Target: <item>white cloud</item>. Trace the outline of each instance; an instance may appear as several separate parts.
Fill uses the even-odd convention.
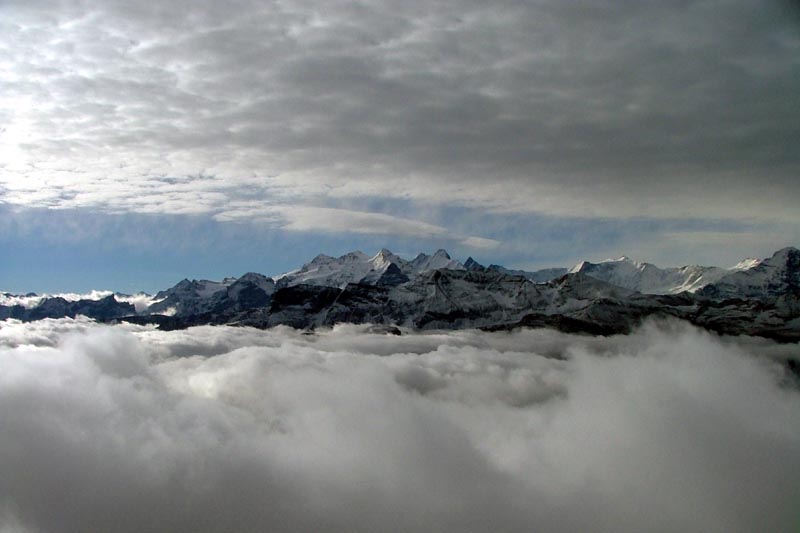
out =
[[[317,1],[287,3],[237,2],[222,9],[217,3],[173,1],[167,6],[133,2],[34,2],[6,1],[0,8],[0,118],[0,202],[39,207],[85,207],[125,212],[216,214],[247,198],[278,204],[311,196],[346,198],[386,197],[430,204],[468,205],[490,210],[570,216],[709,217],[798,221],[796,182],[796,59],[800,45],[791,20],[778,2],[766,7],[742,0],[688,2],[682,11],[653,3],[632,6],[612,3],[581,9],[558,2],[459,2],[457,7],[415,2],[339,6]]]
[[[290,231],[307,231],[329,233],[345,233],[408,236],[424,238],[454,240],[468,247],[484,249],[498,246],[501,242],[491,239],[473,236],[461,236],[450,231],[444,227],[415,220],[397,217],[383,213],[334,208],[299,205],[279,206],[263,206],[256,204],[239,203],[235,208],[215,215],[218,221],[260,221],[276,225]]]
[[[4,523],[39,530],[82,531],[327,530],[714,531],[789,530],[792,526],[798,497],[800,397],[796,388],[781,382],[779,360],[795,351],[758,339],[722,339],[679,323],[651,324],[631,336],[603,338],[572,336],[546,330],[491,334],[471,331],[390,336],[366,333],[364,327],[343,326],[309,335],[285,328],[262,331],[212,326],[168,333],[139,326],[101,326],[86,321],[54,320],[27,324],[6,320],[0,330],[0,458],[5,470],[0,485]]]
[[[462,243],[466,246],[478,249],[492,249],[498,247],[501,243],[497,240],[471,236],[464,239]]]

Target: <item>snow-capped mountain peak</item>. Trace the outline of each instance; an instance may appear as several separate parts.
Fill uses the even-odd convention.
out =
[[[737,271],[748,270],[757,266],[761,264],[762,260],[754,258],[746,258],[729,269],[733,271]]]
[[[633,263],[637,263],[630,258],[630,257],[624,255],[614,259],[608,259],[602,262],[618,262]]]
[[[0,293],[0,319],[31,320],[83,315],[100,320],[125,320],[174,327],[221,323],[239,325],[312,327],[343,322],[388,323],[418,328],[433,328],[545,326],[604,334],[624,332],[654,312],[684,318],[715,331],[766,335],[795,342],[800,338],[800,249],[784,248],[765,260],[746,260],[732,269],[693,265],[664,269],[625,257],[594,263],[583,261],[566,274],[566,268],[551,268],[534,272],[514,271],[493,264],[485,268],[470,258],[464,266],[443,250],[408,261],[384,248],[371,257],[357,250],[336,258],[322,254],[278,280],[253,272],[220,281],[186,279],[152,297],[144,294],[129,296],[97,291],[73,301],[66,295],[54,297]]]
[[[763,260],[748,269],[729,272],[717,282],[704,288],[700,291],[702,295],[718,299],[729,298],[747,298],[776,297],[782,295],[796,297],[800,296],[800,250],[793,247],[787,247],[775,252],[772,257]]]
[[[577,264],[568,270],[568,274],[573,274],[581,272],[586,269],[589,265],[591,265],[592,264],[587,261],[582,261]]]
[[[365,253],[359,250],[357,250],[343,255],[340,259],[341,259],[345,262],[358,262],[366,260],[369,258]]]
[[[179,294],[190,295],[201,298],[205,298],[224,290],[236,280],[236,278],[226,278],[222,281],[200,280],[190,280],[185,278],[173,287],[165,291],[160,291],[155,298],[160,300],[168,297],[174,294]]]
[[[395,282],[406,277],[413,277],[421,273],[442,268],[463,270],[464,266],[458,260],[453,260],[445,250],[441,249],[430,255],[421,253],[411,261],[406,260],[384,247],[371,257],[359,251],[351,252],[336,258],[323,255],[318,256],[298,269],[275,277],[279,281],[281,286],[292,286],[300,284],[308,284],[341,288],[350,283],[359,283],[376,284],[393,264],[399,272],[392,271],[381,283],[389,279]]]
[[[633,259],[625,255],[623,255],[617,258],[610,258],[599,262],[598,264],[615,264],[617,268],[621,268],[642,270],[650,266],[656,266],[645,262],[640,262]]]
[[[335,260],[335,258],[324,254],[319,254],[313,258],[307,265],[322,265],[327,264]]]
[[[647,262],[638,262],[626,256],[621,257],[595,263],[583,261],[572,268],[569,272],[574,274],[579,273],[619,286],[644,293],[657,294],[675,294],[686,291],[693,292],[706,285],[715,282],[730,272],[718,267],[691,266],[662,268]]]
[[[465,269],[464,265],[457,260],[453,260],[446,250],[439,248],[433,255],[429,255],[422,253],[418,255],[415,259],[409,263],[414,273],[421,273],[433,270],[442,269],[461,270]]]
[[[370,262],[375,270],[385,270],[392,263],[398,264],[405,263],[401,258],[384,247],[376,255],[369,259],[369,264]]]

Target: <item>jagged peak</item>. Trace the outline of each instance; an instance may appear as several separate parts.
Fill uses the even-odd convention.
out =
[[[794,247],[786,247],[777,251],[770,257],[762,261],[758,266],[763,267],[764,266],[778,268],[789,268],[796,271],[800,265],[800,250]]]
[[[390,262],[387,266],[387,267],[384,273],[398,273],[402,272],[398,264],[394,262]]]
[[[430,259],[430,256],[426,254],[421,252],[409,263],[415,267],[423,264]]]
[[[748,257],[739,262],[735,265],[730,268],[730,270],[741,271],[748,270],[757,266],[763,262],[763,259],[751,258]]]
[[[622,265],[628,265],[635,268],[639,270],[643,270],[648,267],[654,267],[656,266],[649,263],[636,261],[628,256],[623,255],[615,259],[611,258],[599,262],[598,264],[605,264],[614,263]]]
[[[254,272],[247,272],[235,281],[244,280],[249,280],[253,279],[264,280],[270,280],[272,279],[260,273]]]
[[[386,248],[381,248],[374,256],[369,259],[370,262],[377,263],[382,263],[391,262],[395,261],[399,259],[393,252]]]
[[[800,254],[800,250],[795,247],[791,246],[790,247],[786,247],[778,250],[772,255],[772,259],[778,259],[791,256],[793,255]]]
[[[609,258],[599,262],[602,263],[627,263],[635,265],[641,264],[627,256],[623,255],[616,258]]]
[[[175,288],[187,288],[192,286],[197,283],[197,280],[185,278],[181,280],[172,287]]]
[[[379,270],[383,270],[393,263],[401,263],[402,259],[386,248],[382,248],[376,255],[369,259],[369,261],[372,265],[373,269]]]
[[[343,255],[338,259],[343,260],[365,260],[369,257],[363,252],[359,250],[355,250],[347,253]]]
[[[474,259],[471,255],[464,263],[464,267],[468,270],[483,270],[486,268]]]
[[[328,262],[334,260],[335,258],[331,256],[321,253],[320,253],[311,260],[309,264],[316,264],[324,262]]]
[[[571,268],[568,272],[568,274],[572,274],[579,273],[586,269],[588,267],[592,265],[593,264],[585,260],[580,262]]]

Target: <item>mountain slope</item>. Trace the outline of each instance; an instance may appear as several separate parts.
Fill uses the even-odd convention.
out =
[[[343,288],[349,283],[361,283],[374,284],[379,282],[383,284],[398,284],[425,272],[441,268],[458,269],[465,268],[460,262],[453,260],[445,250],[440,249],[432,255],[421,253],[411,261],[405,260],[387,249],[383,249],[371,257],[360,251],[351,252],[337,258],[325,255],[319,255],[299,269],[275,277],[280,288],[302,284]]]
[[[487,268],[508,275],[522,276],[536,283],[546,283],[562,276],[568,272],[568,269],[559,267],[542,269],[534,271],[515,270],[509,269],[497,264],[492,264]]]
[[[580,273],[622,287],[648,294],[674,294],[685,291],[694,292],[703,286],[717,281],[731,272],[718,267],[710,267],[693,265],[669,268],[660,268],[650,263],[641,263],[624,256],[617,259],[594,263],[586,261],[582,262],[570,269],[569,273]]]
[[[220,282],[205,280],[183,280],[168,290],[159,292],[156,296],[157,301],[148,308],[147,312],[151,314],[163,314],[181,316],[188,316],[214,312],[220,312],[227,309],[238,310],[264,306],[268,304],[272,295],[275,291],[275,283],[272,279],[258,273],[248,273],[238,278],[227,278]]]
[[[771,299],[789,295],[800,296],[800,250],[793,247],[788,247],[775,252],[772,257],[759,262],[748,269],[729,273],[713,283],[701,289],[698,293],[703,296],[718,299],[742,298],[749,299]]]

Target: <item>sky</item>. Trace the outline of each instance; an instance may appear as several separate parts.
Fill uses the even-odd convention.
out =
[[[592,337],[538,328],[511,332],[450,331],[388,335],[370,332],[366,326],[342,325],[309,333],[281,327],[264,330],[209,325],[181,331],[160,331],[151,326],[104,325],[82,318],[4,323],[0,331],[0,466],[0,529],[15,533],[109,531],[305,531],[704,532],[796,531],[800,493],[800,394],[785,358],[798,356],[796,347],[758,338],[717,336],[682,322],[649,322],[629,336]]]
[[[358,248],[370,254],[384,246],[407,257],[445,247],[456,258],[530,269],[624,256],[665,266],[696,264],[731,266],[746,257],[765,257],[781,247],[800,244],[800,8],[790,0],[605,1],[601,0],[348,2],[324,0],[266,1],[2,0],[0,10],[0,290],[50,292],[102,289],[155,292],[185,277],[213,279],[255,271],[271,275],[293,269],[320,253],[338,255]]]

